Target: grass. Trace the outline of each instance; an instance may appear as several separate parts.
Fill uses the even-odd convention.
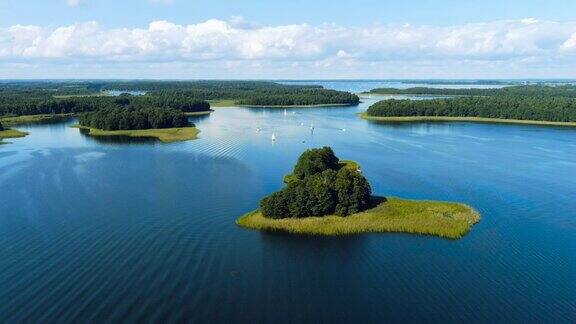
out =
[[[185,112],[184,114],[187,116],[193,116],[208,115],[215,111],[213,110],[208,110],[208,111],[190,112]]]
[[[236,100],[230,99],[222,99],[218,100],[208,100],[209,103],[211,107],[237,107],[236,103]]]
[[[547,126],[553,126],[576,127],[576,122],[557,122],[547,121],[527,120],[507,119],[472,117],[458,117],[436,116],[413,116],[391,117],[386,117],[370,116],[366,112],[359,114],[361,118],[368,120],[377,121],[396,123],[401,122],[466,122],[489,123],[516,124],[536,125]]]
[[[367,233],[385,233],[390,232],[429,235],[450,239],[458,239],[464,236],[480,219],[480,215],[472,208],[463,204],[448,202],[425,201],[409,200],[393,197],[386,199],[377,197],[374,202],[375,207],[366,211],[345,217],[332,215],[321,217],[292,218],[278,219],[266,218],[258,210],[248,213],[237,219],[236,224],[245,228],[267,231],[276,231],[296,234],[334,236]]]
[[[341,168],[347,168],[354,171],[361,171],[360,166],[358,162],[351,160],[339,160],[340,169]],[[287,184],[295,180],[296,179],[293,173],[284,176],[283,180],[285,184]]]
[[[0,122],[5,125],[15,125],[22,124],[37,123],[57,121],[65,120],[74,116],[73,114],[41,114],[39,115],[28,115],[9,117],[0,117]]]
[[[0,131],[0,144],[6,144],[2,140],[6,138],[19,138],[27,136],[30,133],[20,131],[13,129],[6,129],[2,131]]]
[[[122,136],[146,138],[155,138],[165,143],[180,141],[193,140],[198,138],[199,130],[194,127],[173,128],[159,129],[131,130],[121,130],[109,131],[81,126],[79,125],[73,125],[72,127],[89,130],[88,135],[93,136]]]

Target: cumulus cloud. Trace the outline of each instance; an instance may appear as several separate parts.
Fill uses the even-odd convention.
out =
[[[376,25],[368,27],[344,27],[331,24],[316,25],[300,24],[269,26],[256,26],[248,23],[238,16],[229,21],[211,20],[195,24],[183,25],[165,21],[153,21],[145,28],[106,28],[95,22],[88,22],[56,27],[47,27],[27,25],[16,25],[0,29],[0,60],[5,63],[59,61],[79,63],[84,62],[193,62],[222,61],[224,66],[236,65],[240,62],[261,63],[280,62],[289,64],[304,63],[322,67],[340,64],[352,67],[354,63],[379,64],[386,62],[405,62],[433,64],[437,62],[511,62],[528,64],[555,59],[564,62],[568,60],[576,61],[576,22],[553,22],[530,19],[446,26],[392,25]]]

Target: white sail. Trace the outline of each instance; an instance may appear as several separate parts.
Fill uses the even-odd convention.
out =
[[[271,136],[272,141],[276,141],[276,138],[275,133],[272,133],[272,138]]]

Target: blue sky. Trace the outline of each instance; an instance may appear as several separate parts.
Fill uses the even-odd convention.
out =
[[[133,78],[445,78],[576,78],[576,0],[525,1],[513,0],[458,1],[454,0],[388,1],[329,1],[199,0],[0,0],[0,78]]]
[[[146,25],[153,20],[167,20],[175,23],[186,24],[213,19],[225,20],[235,16],[241,16],[250,21],[263,24],[274,24],[307,23],[311,24],[334,23],[347,26],[380,23],[444,24],[458,24],[499,20],[534,18],[545,20],[562,21],[576,20],[576,0],[486,0],[482,1],[442,0],[407,0],[395,1],[379,0],[332,1],[322,0],[307,1],[303,0],[281,1],[259,0],[180,0],[164,1],[130,0],[84,0],[77,6],[69,6],[66,0],[1,0],[0,5],[0,21],[3,27],[15,24],[55,25],[94,20],[112,27],[132,27]]]

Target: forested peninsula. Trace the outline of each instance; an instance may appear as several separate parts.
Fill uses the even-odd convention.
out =
[[[41,115],[75,114],[120,106],[135,106],[151,108],[169,108],[181,110],[187,113],[210,112],[210,101],[227,101],[234,105],[265,106],[347,105],[357,104],[360,100],[356,95],[346,92],[325,89],[319,86],[303,86],[285,85],[273,82],[257,81],[128,81],[122,82],[108,81],[66,82],[62,81],[30,82],[15,82],[0,82],[0,118],[20,116]],[[110,95],[112,91],[138,92],[143,95],[132,95],[124,94],[119,97]]]
[[[499,89],[448,89],[416,88],[400,90],[396,89],[374,89],[374,93],[385,94],[412,94],[453,95],[457,97],[426,100],[401,100],[391,99],[379,101],[371,106],[362,117],[369,119],[394,122],[409,121],[464,121],[517,123],[568,126],[576,126],[576,86],[515,86]]]
[[[321,235],[346,235],[370,232],[395,232],[431,235],[452,239],[457,239],[465,235],[480,218],[479,214],[471,207],[457,203],[407,200],[393,197],[386,198],[373,196],[370,184],[362,174],[357,163],[350,161],[340,161],[329,147],[305,151],[300,157],[292,174],[285,178],[286,187],[261,200],[259,209],[248,213],[238,219],[236,223],[242,227],[267,231],[278,231],[296,234]]]

